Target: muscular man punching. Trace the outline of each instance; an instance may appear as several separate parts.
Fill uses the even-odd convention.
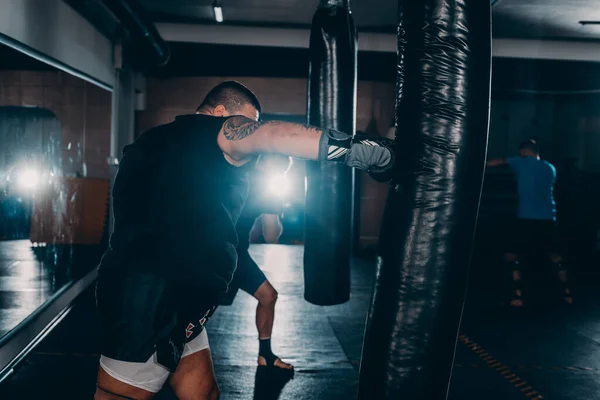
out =
[[[320,161],[343,162],[349,166],[373,172],[386,171],[392,167],[394,155],[387,140],[365,140],[341,132],[279,121],[259,122],[260,105],[253,92],[237,82],[225,82],[211,90],[195,114],[179,116],[172,122],[149,130],[125,149],[114,184],[112,198],[115,224],[109,247],[101,262],[96,290],[97,304],[102,321],[104,337],[95,399],[150,399],[168,381],[179,399],[217,399],[219,394],[204,325],[214,312],[220,294],[226,291],[236,267],[236,247],[238,242],[235,227],[248,193],[247,169],[250,161],[261,154],[278,154]]]

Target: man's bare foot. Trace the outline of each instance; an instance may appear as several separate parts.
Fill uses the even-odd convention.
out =
[[[293,365],[283,362],[281,359],[277,358],[274,363],[273,366],[278,368],[290,370],[294,368]],[[259,355],[258,360],[258,365],[261,366],[267,366],[267,362],[265,358]]]

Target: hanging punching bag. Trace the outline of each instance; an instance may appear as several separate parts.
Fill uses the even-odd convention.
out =
[[[399,0],[398,71],[396,112],[397,176],[390,189],[383,220],[375,285],[366,328],[361,364],[358,399],[446,399],[464,298],[485,162],[489,119],[491,46],[489,1],[473,0]]]
[[[339,163],[327,163],[307,162],[306,167],[307,184],[305,222],[305,242],[304,257],[305,299],[313,304],[322,305],[342,304],[350,299],[350,259],[351,255],[353,207],[353,170]],[[314,16],[310,38],[308,96],[307,112],[308,124],[323,128],[331,128],[348,133],[355,133],[357,64],[356,31],[349,6],[349,0],[322,0]]]

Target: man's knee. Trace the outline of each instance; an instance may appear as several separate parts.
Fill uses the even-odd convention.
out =
[[[261,300],[259,300],[263,305],[267,305],[271,306],[275,304],[278,298],[278,292],[274,289],[270,290],[269,290]]]
[[[270,285],[269,285],[263,290],[261,290],[257,291],[258,296],[257,297],[258,300],[261,305],[266,306],[271,306],[275,305],[276,302],[278,297],[278,292]]]

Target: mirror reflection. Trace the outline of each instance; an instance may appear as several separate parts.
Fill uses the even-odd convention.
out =
[[[29,315],[74,280],[92,270],[106,245],[107,239],[106,231],[109,191],[109,168],[107,162],[110,149],[111,93],[92,84],[30,58],[6,46],[0,46],[0,337],[11,331]]]

